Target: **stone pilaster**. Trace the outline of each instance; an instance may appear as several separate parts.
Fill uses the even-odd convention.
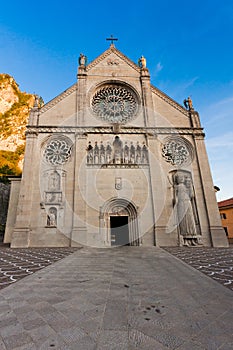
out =
[[[8,210],[6,226],[4,237],[4,243],[11,243],[12,235],[13,233],[16,220],[18,202],[19,198],[20,186],[21,182],[21,178],[11,178],[9,179],[11,182],[10,197]]]
[[[229,246],[226,235],[221,223],[220,216],[217,204],[215,192],[209,164],[205,145],[204,140],[204,136],[199,135],[194,137],[194,140],[196,148],[197,159],[202,189],[204,197],[205,204],[209,226],[209,228],[213,247],[225,247]]]
[[[191,127],[200,128],[201,126],[199,115],[199,113],[198,112],[194,110],[190,110],[189,113],[190,120],[191,126]]]
[[[142,96],[142,107],[143,109],[145,126],[149,126],[153,127],[155,126],[155,122],[153,110],[154,110],[152,96],[149,72],[147,68],[141,68],[140,78],[141,82]]]
[[[33,133],[34,134],[28,134],[26,140],[26,145],[24,163],[23,174],[21,183],[20,188],[17,214],[15,227],[12,236],[11,247],[29,247],[29,239],[32,210],[33,190],[35,173],[39,171],[38,168],[38,162],[33,162],[33,160],[37,159],[36,155],[38,150],[37,149],[37,134]]]
[[[30,112],[28,125],[33,126],[38,126],[39,119],[40,113],[40,109],[38,107],[34,106],[31,110]]]
[[[85,245],[87,244],[86,211],[86,203],[85,199],[86,197],[86,155],[87,139],[86,135],[77,134],[75,144],[75,152],[74,175],[74,186],[73,209],[73,228],[71,242],[71,246],[76,246],[80,244]]]
[[[87,77],[86,68],[85,66],[80,66],[79,65],[78,70],[77,79],[78,77],[77,84],[77,116],[76,125],[83,126],[81,125],[84,125],[85,112],[87,107],[86,89],[86,81]]]

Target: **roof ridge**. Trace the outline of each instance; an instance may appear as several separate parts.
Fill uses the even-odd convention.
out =
[[[218,202],[218,204],[222,204],[229,201],[233,201],[233,197],[226,199]]]
[[[47,103],[42,107],[41,106],[40,112],[44,112],[51,108],[66,97],[75,91],[77,87],[76,83],[72,85],[72,86],[65,90],[54,98]]]
[[[153,85],[151,83],[151,88],[154,93],[161,98],[166,102],[178,110],[186,116],[188,117],[189,115],[188,111],[180,104],[165,93],[163,92],[159,89]]]

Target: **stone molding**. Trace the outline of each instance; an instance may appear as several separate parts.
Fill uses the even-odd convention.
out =
[[[75,92],[77,88],[76,83],[69,88],[67,89],[63,92],[47,103],[39,110],[41,114],[45,112],[54,106],[66,97]]]
[[[203,132],[203,128],[174,127],[153,127],[155,128],[149,127],[133,127],[121,126],[120,131],[119,129],[119,134],[145,134],[151,136],[155,136],[159,134],[166,135],[171,135],[169,134],[178,135],[192,135],[196,138],[202,138],[206,135]],[[57,133],[61,133],[86,134],[113,134],[115,133],[112,126],[100,127],[77,127],[65,126],[61,127],[49,126],[27,126],[26,136],[27,135],[43,133],[50,133],[48,134]]]
[[[188,111],[182,106],[174,100],[157,88],[152,85],[151,84],[151,88],[152,92],[156,94],[156,95],[167,103],[174,107],[174,108],[178,110],[182,113],[187,117],[189,117],[189,111]]]

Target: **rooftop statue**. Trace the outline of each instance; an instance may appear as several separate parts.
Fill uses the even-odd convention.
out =
[[[83,55],[85,54],[80,53],[79,60],[79,65],[82,66],[86,66],[87,64],[87,56]]]
[[[192,99],[189,97],[183,101],[184,105],[187,110],[193,110],[194,109],[193,106]]]
[[[139,67],[142,68],[146,68],[146,60],[144,56],[143,55],[139,58],[138,63]]]

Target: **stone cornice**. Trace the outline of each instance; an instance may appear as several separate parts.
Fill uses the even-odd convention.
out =
[[[130,66],[134,69],[140,74],[140,67],[139,67],[132,61],[120,51],[117,49],[112,45],[108,49],[95,59],[89,64],[88,64],[86,68],[86,72],[87,72],[94,67],[103,60],[107,57],[112,53],[114,53],[120,58],[124,61]]]
[[[170,97],[161,91],[157,88],[152,85],[151,84],[151,89],[153,93],[154,93],[163,100],[167,103],[174,107],[174,108],[178,110],[182,113],[187,117],[189,117],[189,110],[188,112],[185,108]]]
[[[143,134],[153,136],[164,134],[165,135],[193,135],[198,138],[199,136],[204,137],[203,128],[174,127],[132,127],[122,126],[117,134]],[[66,134],[70,133],[77,134],[116,134],[111,126],[107,127],[80,127],[64,126],[60,127],[50,126],[28,126],[27,128],[26,135],[30,134],[49,133],[49,134],[53,133],[57,134],[59,133]]]
[[[41,114],[45,112],[54,106],[59,102],[65,98],[66,97],[73,93],[77,88],[76,83],[69,88],[67,89],[63,92],[47,103],[39,110]]]

